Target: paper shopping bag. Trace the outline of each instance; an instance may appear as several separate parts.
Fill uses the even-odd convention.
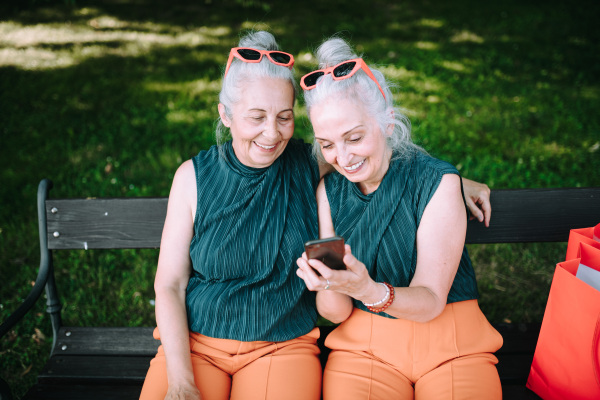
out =
[[[556,267],[542,324],[528,380],[526,386],[546,400],[583,400],[600,399],[600,292],[576,277],[580,263],[600,272],[600,250],[583,243],[580,250],[581,257],[559,263]]]
[[[566,256],[566,260],[570,260],[575,258],[579,258],[579,244],[584,243],[600,249],[600,223],[594,227],[575,229],[571,229],[569,236]]]

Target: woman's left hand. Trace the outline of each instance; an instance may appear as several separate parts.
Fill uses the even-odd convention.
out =
[[[476,182],[463,177],[462,180],[465,199],[471,215],[470,219],[476,219],[480,222],[484,222],[486,227],[489,227],[489,223],[490,221],[492,208],[491,207],[490,196],[491,192],[489,187],[485,184]]]

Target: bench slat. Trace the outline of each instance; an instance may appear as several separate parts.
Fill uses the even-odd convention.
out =
[[[503,385],[502,387],[503,395],[503,399],[516,400],[540,400],[541,398],[536,394],[530,390],[525,387],[525,385]]]
[[[484,243],[517,243],[540,242],[567,242],[570,229],[581,228],[592,226],[600,222],[600,188],[559,188],[557,189],[520,189],[494,190],[491,195],[492,215],[489,228],[474,220],[469,221],[466,242],[471,244]]]
[[[501,349],[497,351],[496,355],[503,355],[507,353],[517,354],[522,353],[532,353],[535,348],[541,327],[541,323],[519,323],[509,324],[503,323],[501,324],[494,324],[494,328],[502,335],[504,343]]]
[[[152,356],[129,356],[125,357],[105,356],[66,356],[58,355],[50,358],[50,359],[38,376],[38,383],[57,384],[63,383],[78,384],[90,383],[99,384],[142,384],[148,371]]]
[[[125,400],[138,399],[140,395],[142,386],[141,384],[131,385],[71,385],[67,384],[59,385],[53,385],[39,384],[32,387],[22,400],[80,400],[84,399],[89,400]]]
[[[159,248],[167,207],[168,198],[140,198],[94,199],[46,199],[46,206],[48,246],[51,249],[102,249],[125,248]]]
[[[495,353],[499,361],[497,366],[498,373],[503,386],[506,385],[525,385],[526,382],[529,375],[530,369],[533,359],[533,352],[528,354],[524,353],[516,354],[511,353],[507,354]]]
[[[152,337],[153,327],[61,327],[58,334],[57,342],[52,355],[109,355],[132,356],[155,356],[160,342]]]

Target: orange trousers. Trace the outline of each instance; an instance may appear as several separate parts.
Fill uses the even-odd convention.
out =
[[[328,335],[325,344],[332,350],[327,362],[323,379],[323,400],[430,399],[440,400],[445,399],[502,399],[502,390],[496,366],[497,358],[492,354],[502,346],[503,338],[489,323],[481,311],[476,300],[448,304],[442,314],[430,322],[421,323],[400,319],[392,319],[355,309],[349,318]]]
[[[316,328],[307,334],[298,338],[283,342],[268,342],[262,341],[244,342],[235,340],[211,338],[197,333],[190,333],[190,346],[192,363],[196,385],[199,389],[203,400],[224,400],[228,399],[261,400],[319,400],[321,396],[322,367],[319,358],[320,351],[316,343],[320,330]],[[168,387],[165,355],[161,345],[157,354],[151,362],[140,397],[141,400],[164,399]],[[154,337],[159,339],[158,330],[155,329]]]

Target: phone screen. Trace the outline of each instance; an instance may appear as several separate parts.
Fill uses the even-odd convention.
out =
[[[308,259],[318,259],[330,268],[338,270],[347,269],[343,262],[344,250],[344,239],[336,236],[331,238],[312,240],[305,243],[305,249]]]

